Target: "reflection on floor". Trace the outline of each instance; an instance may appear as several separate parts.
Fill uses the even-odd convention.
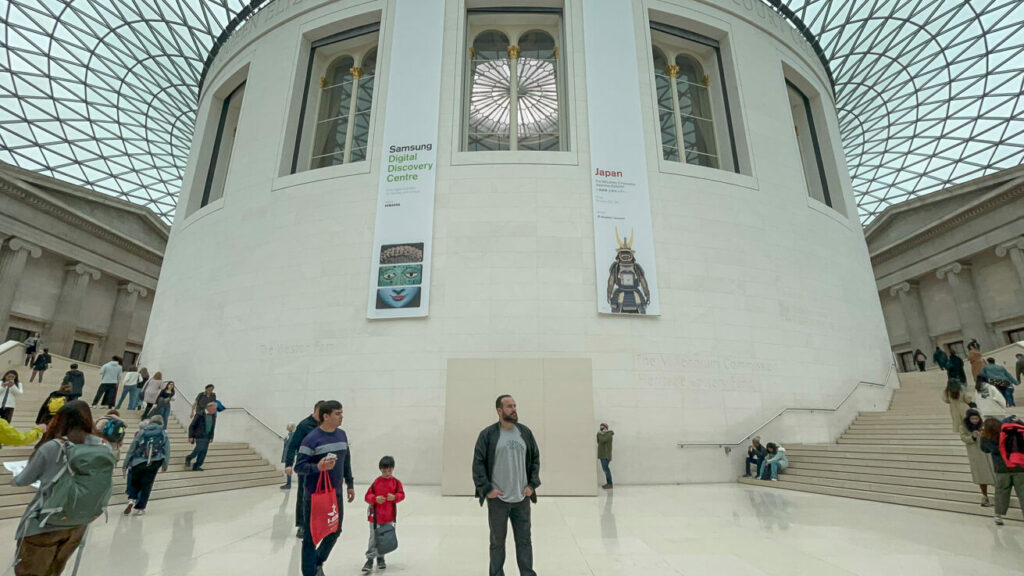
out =
[[[724,575],[927,575],[950,574],[1019,575],[1024,564],[1024,525],[1015,522],[999,529],[987,518],[811,494],[722,484],[689,486],[619,487],[596,498],[542,498],[532,514],[536,569],[541,576]],[[80,573],[161,576],[298,575],[300,542],[293,537],[293,494],[266,487],[153,502],[145,517],[111,516],[108,524],[99,519],[91,530]],[[389,556],[387,574],[475,576],[486,573],[488,539],[485,513],[472,498],[441,498],[438,487],[407,487],[409,498],[401,508],[399,527],[400,550]],[[359,503],[348,506],[342,536],[326,568],[327,576],[359,573],[369,531]],[[16,520],[0,521],[0,564],[5,570],[13,554]],[[510,534],[507,575],[517,574]]]

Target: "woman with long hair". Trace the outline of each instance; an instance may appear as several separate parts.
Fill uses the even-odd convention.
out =
[[[2,380],[0,378],[0,418],[11,424],[16,403],[15,397],[23,394],[24,390],[23,385],[21,384],[18,372],[14,370],[9,370],[4,373]]]
[[[913,358],[914,363],[918,366],[919,371],[924,372],[926,364],[927,357],[921,349],[916,349]]]
[[[989,417],[984,420],[982,429],[980,447],[981,451],[990,454],[995,477],[995,510],[994,519],[995,525],[1004,525],[1003,517],[1009,509],[1011,489],[1015,490],[1023,513],[1024,511],[1024,470],[1017,468],[1009,468],[1000,451],[999,442],[1002,424],[998,419]],[[1012,421],[1012,417],[1007,421]]]
[[[65,450],[60,443],[66,441],[75,444],[101,444],[100,439],[93,435],[93,419],[87,402],[75,400],[64,404],[53,417],[23,471],[15,477],[12,483],[17,486],[28,486],[39,481],[40,487],[22,517],[17,529],[18,550],[15,571],[16,576],[41,574],[52,575],[61,574],[66,563],[81,541],[87,526],[64,527],[42,526],[36,510],[43,500],[49,494],[54,483],[67,467]]]
[[[171,403],[176,395],[175,384],[173,381],[167,381],[165,387],[158,395],[154,412],[158,413],[163,418],[163,429],[166,430],[170,414]]]
[[[983,453],[980,448],[983,421],[980,413],[977,409],[971,408],[965,412],[965,417],[961,422],[959,428],[959,434],[966,447],[973,483],[978,484],[983,497],[981,503],[982,508],[992,506],[988,496],[988,485],[995,484],[995,478],[990,458]]]

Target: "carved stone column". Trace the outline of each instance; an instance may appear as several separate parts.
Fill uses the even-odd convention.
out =
[[[6,338],[10,315],[13,306],[15,295],[29,257],[36,258],[40,257],[42,252],[40,247],[15,237],[7,240],[0,248],[0,341]]]
[[[100,276],[100,271],[79,263],[67,266],[64,281],[48,334],[43,335],[43,345],[49,348],[52,353],[66,356],[70,354],[74,340],[75,332],[77,328],[83,300],[90,280],[98,280]]]
[[[971,266],[967,263],[953,263],[937,270],[937,278],[948,280],[955,302],[965,343],[972,339],[976,339],[980,344],[983,352],[993,349],[992,339],[984,318],[983,312],[976,292],[971,273]]]
[[[904,282],[890,288],[890,294],[898,296],[903,313],[911,345],[914,349],[920,349],[929,359],[927,364],[932,365],[931,355],[934,348],[934,343],[930,335],[926,317],[920,296],[919,285],[915,282]]]
[[[1024,238],[1019,238],[1010,242],[1002,244],[996,248],[996,253],[998,257],[1005,257],[1009,255],[1013,264],[1022,288],[1024,288]]]
[[[138,298],[147,296],[148,292],[145,288],[133,283],[122,283],[118,287],[114,308],[100,358],[100,362],[106,362],[113,356],[121,356],[125,349],[129,332],[134,318],[134,314]]]

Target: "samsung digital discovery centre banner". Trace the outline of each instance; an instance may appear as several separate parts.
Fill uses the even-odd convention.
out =
[[[592,175],[596,269],[599,313],[659,315],[659,304],[650,203],[642,126],[638,69],[631,2],[603,0],[584,0],[583,9]]]
[[[442,51],[444,0],[397,0],[392,33],[392,51],[387,92],[382,161],[370,279],[367,317],[373,319],[427,316],[429,307],[430,273]]]

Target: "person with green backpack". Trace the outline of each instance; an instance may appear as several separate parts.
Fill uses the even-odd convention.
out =
[[[152,488],[159,471],[167,472],[170,459],[170,443],[163,424],[163,419],[159,414],[149,417],[149,422],[134,439],[125,456],[123,467],[128,480],[129,500],[123,514],[128,515],[134,511],[135,516],[144,515]]]
[[[88,524],[104,513],[112,491],[113,474],[116,458],[112,450],[93,434],[93,420],[88,404],[82,401],[71,401],[62,406],[53,417],[24,470],[14,478],[13,485],[25,487],[39,481],[40,487],[20,520],[16,533],[17,549],[14,568],[16,576],[54,575],[61,574],[68,560],[81,543]]]

